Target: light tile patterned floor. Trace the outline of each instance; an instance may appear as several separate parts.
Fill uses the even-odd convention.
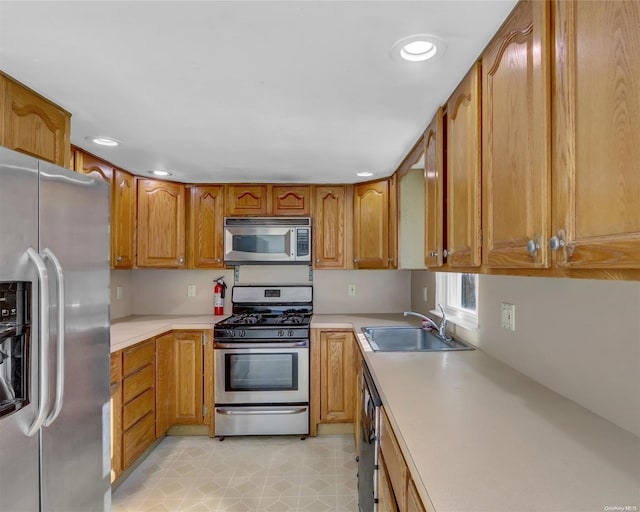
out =
[[[166,437],[150,455],[113,494],[113,512],[162,512],[166,511],[205,512],[214,511],[237,512],[357,512],[357,465],[355,461],[352,435],[310,437],[304,441],[292,436],[254,437],[229,437],[223,441],[202,437]]]

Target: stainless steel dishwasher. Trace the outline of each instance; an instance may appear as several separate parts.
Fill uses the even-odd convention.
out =
[[[360,440],[360,451],[358,461],[358,494],[359,512],[376,512],[378,497],[377,480],[379,449],[380,417],[380,407],[382,403],[365,362],[362,362],[361,399],[362,408],[360,412],[361,417]]]

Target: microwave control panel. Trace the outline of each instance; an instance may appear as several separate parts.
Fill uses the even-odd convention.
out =
[[[297,257],[305,256],[309,256],[310,252],[310,230],[307,228],[297,228]]]

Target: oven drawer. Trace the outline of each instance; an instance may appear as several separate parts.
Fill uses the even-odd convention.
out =
[[[297,435],[307,435],[309,431],[309,405],[285,405],[281,406],[215,406],[215,436],[249,435],[280,435],[284,434]]]

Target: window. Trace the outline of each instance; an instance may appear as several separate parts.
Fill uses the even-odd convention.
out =
[[[443,305],[448,320],[463,327],[470,329],[476,329],[478,322],[477,318],[478,288],[478,280],[476,274],[459,273],[447,273],[441,272],[436,274],[436,302]],[[439,307],[436,313],[440,314]]]

